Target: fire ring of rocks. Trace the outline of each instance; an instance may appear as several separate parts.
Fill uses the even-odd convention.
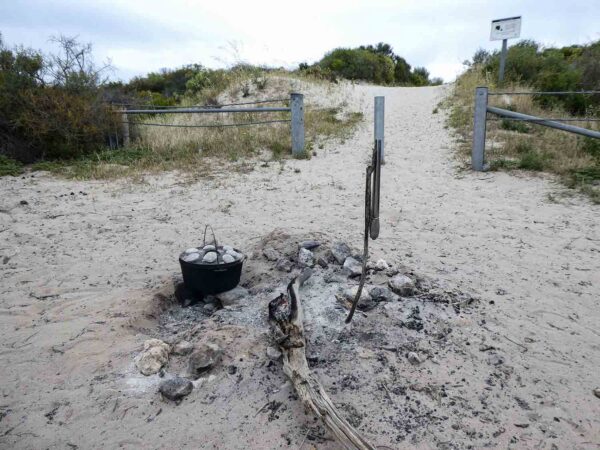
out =
[[[246,253],[248,259],[239,285],[233,290],[198,300],[189,293],[179,279],[175,279],[175,289],[171,288],[159,296],[164,310],[159,316],[154,338],[146,341],[143,350],[135,359],[137,368],[144,375],[159,374],[162,378],[158,390],[165,399],[179,402],[221,370],[234,375],[237,369],[229,355],[232,351],[227,339],[211,338],[223,330],[242,330],[246,333],[252,332],[264,346],[264,357],[269,367],[278,365],[281,357],[268,323],[268,303],[284,291],[289,280],[302,270],[311,269],[313,273],[302,289],[309,366],[334,366],[342,355],[358,345],[368,344],[400,351],[411,365],[419,365],[430,359],[435,359],[435,352],[421,344],[430,337],[443,341],[452,330],[446,325],[446,320],[474,302],[470,295],[443,288],[432,280],[420,276],[387,258],[369,261],[366,283],[358,307],[359,314],[351,326],[345,326],[344,319],[357,290],[362,262],[360,252],[341,241],[330,242],[325,235],[314,235],[309,240],[277,231],[268,235]],[[394,339],[379,333],[374,323],[390,325],[389,330]]]

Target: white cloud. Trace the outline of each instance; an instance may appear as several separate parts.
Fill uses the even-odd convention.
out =
[[[302,61],[315,62],[327,51],[336,47],[387,42],[413,66],[426,66],[433,76],[440,76],[450,82],[461,69],[461,62],[470,57],[477,48],[495,49],[499,45],[488,41],[490,19],[512,15],[523,15],[523,37],[557,45],[588,42],[599,38],[600,9],[596,0],[578,0],[567,2],[556,0],[453,1],[365,0],[305,0],[295,3],[271,0],[224,0],[216,1],[172,0],[98,0],[93,2],[69,0],[27,0],[0,4],[0,27],[7,42],[48,49],[48,35],[61,33],[80,36],[81,40],[93,42],[98,59],[111,58],[117,69],[117,76],[124,78],[165,67],[175,67],[191,63],[200,63],[213,67],[221,66],[225,62],[233,62],[234,56],[227,50],[229,41],[238,43],[239,57],[251,63],[281,66],[293,66]]]

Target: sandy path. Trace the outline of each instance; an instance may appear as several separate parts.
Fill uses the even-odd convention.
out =
[[[366,106],[366,122],[354,137],[342,144],[328,145],[309,161],[287,161],[282,171],[277,163],[242,174],[185,185],[170,174],[141,184],[63,181],[40,175],[0,179],[0,310],[2,399],[1,404],[0,443],[8,448],[65,448],[69,443],[82,448],[116,447],[265,448],[282,446],[282,430],[261,426],[257,437],[252,417],[233,421],[240,430],[230,433],[228,424],[205,422],[212,434],[203,441],[193,429],[197,422],[177,409],[159,408],[157,397],[147,394],[143,378],[130,379],[131,361],[153,320],[142,313],[151,309],[150,289],[161,286],[178,271],[176,257],[209,221],[223,240],[245,249],[276,227],[295,233],[319,231],[361,246],[363,175],[372,140],[372,96],[386,95],[386,164],[383,174],[380,239],[373,243],[374,254],[394,255],[397,262],[480,297],[486,333],[499,338],[518,376],[510,395],[524,397],[545,425],[513,430],[499,438],[504,448],[514,432],[520,434],[519,447],[597,448],[600,444],[600,401],[591,391],[600,385],[600,253],[599,208],[578,197],[554,203],[547,196],[559,188],[551,180],[498,173],[474,174],[456,169],[443,114],[431,114],[446,88],[387,88],[360,86],[348,90],[350,101]],[[516,420],[508,410],[502,417],[508,428]],[[301,420],[301,412],[291,412],[290,421]],[[466,341],[472,328],[467,324],[463,331]],[[477,361],[475,353],[464,357]],[[237,442],[243,435],[248,444]]]

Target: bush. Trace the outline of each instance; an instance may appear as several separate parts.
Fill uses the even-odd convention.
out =
[[[199,64],[191,64],[175,69],[163,69],[159,72],[152,72],[143,77],[135,77],[128,83],[127,87],[128,91],[133,92],[147,91],[159,93],[166,97],[172,97],[184,94],[188,88],[187,83],[199,74],[203,74],[206,70]]]
[[[529,133],[529,127],[525,123],[521,121],[517,121],[504,118],[501,120],[500,127],[503,129],[509,131],[513,131],[521,133]]]
[[[527,151],[522,155],[518,164],[518,168],[526,170],[537,171],[543,171],[545,167],[545,162],[546,158],[542,155],[534,151]]]
[[[20,162],[2,155],[0,155],[0,176],[5,176],[7,175],[16,176],[22,173],[22,165]]]
[[[108,66],[96,68],[91,57],[91,46],[79,44],[74,38],[59,37],[53,40],[60,45],[60,53],[45,56],[33,50],[20,47],[9,49],[0,41],[0,152],[22,162],[29,162],[41,158],[69,158],[94,151],[105,143],[107,134],[116,132],[118,118],[103,102],[101,89],[105,81],[100,76]]]
[[[395,58],[394,78],[397,83],[406,84],[410,83],[411,79],[410,80],[411,72],[411,68],[410,64],[408,64],[404,58],[397,56]]]
[[[390,57],[362,49],[355,49],[339,48],[330,52],[323,57],[319,64],[323,69],[328,70],[341,77],[352,80],[361,80],[384,84],[391,84],[394,80],[394,63]]]
[[[429,73],[427,69],[423,67],[415,67],[412,72],[410,76],[410,80],[413,85],[418,86],[425,86],[429,84]]]
[[[505,73],[506,82],[526,84],[539,91],[563,91],[600,90],[600,40],[585,46],[569,46],[561,48],[544,48],[539,44],[530,40],[524,40],[509,48],[507,54]],[[560,107],[575,115],[597,115],[600,108],[600,95],[588,96],[574,94],[561,96],[534,96],[535,102],[547,109]],[[497,74],[499,69],[500,52],[496,51],[490,54],[483,50],[478,50],[467,65],[471,67],[481,67],[485,74]]]

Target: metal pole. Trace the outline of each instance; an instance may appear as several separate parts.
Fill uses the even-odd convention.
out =
[[[545,126],[577,134],[588,137],[600,139],[600,132],[588,129],[550,120],[546,120],[542,118],[515,112],[500,108],[488,106],[486,109],[491,113],[510,118],[518,119]]]
[[[385,163],[384,152],[384,127],[385,105],[385,96],[376,96],[374,103],[374,136],[376,141],[379,140],[381,141],[381,154],[380,156],[382,165]]]
[[[279,107],[259,107],[255,108],[190,108],[168,109],[159,110],[157,109],[145,109],[135,110],[131,109],[127,110],[127,114],[160,114],[189,113],[201,113],[205,114],[226,113],[250,113],[273,112],[289,112],[291,108]]]
[[[499,73],[498,77],[499,85],[502,85],[504,78],[505,65],[506,61],[507,49],[507,39],[503,39],[502,44],[502,49],[500,59]]]
[[[123,145],[125,147],[129,146],[130,142],[130,130],[128,120],[128,116],[127,111],[128,110],[124,109],[121,115],[122,123]]]
[[[303,155],[305,148],[304,116],[303,98],[303,94],[296,93],[292,93],[291,96],[290,106],[291,110],[291,132],[292,152],[293,156],[299,156]]]
[[[484,171],[484,154],[486,135],[486,119],[488,96],[488,87],[477,87],[475,93],[474,121],[473,126],[472,160],[472,169],[476,171]]]

